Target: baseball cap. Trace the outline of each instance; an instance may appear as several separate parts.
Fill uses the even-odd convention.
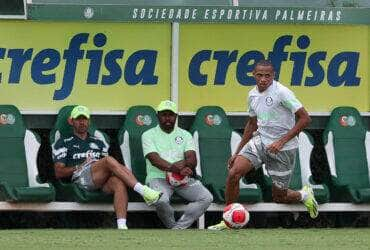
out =
[[[90,117],[90,112],[88,108],[84,106],[80,105],[77,106],[72,109],[70,116],[73,119],[75,119],[80,116],[83,116],[89,119]]]
[[[158,105],[157,110],[158,112],[166,110],[169,110],[175,113],[177,113],[177,107],[176,103],[173,102],[169,100],[164,100],[166,101],[163,101]]]

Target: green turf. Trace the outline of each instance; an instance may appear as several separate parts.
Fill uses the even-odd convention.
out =
[[[133,249],[137,250],[146,249],[260,249],[293,249],[297,250],[304,249],[370,249],[370,228],[364,229],[254,229],[232,230],[220,232],[215,232],[204,230],[146,230],[132,229],[125,231],[103,229],[79,230],[56,230],[51,229],[39,230],[0,230],[0,245],[2,249],[101,249],[105,250],[114,249]]]

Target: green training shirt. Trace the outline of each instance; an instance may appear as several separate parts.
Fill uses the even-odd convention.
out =
[[[54,163],[59,162],[63,163],[67,167],[71,167],[82,163],[89,157],[95,159],[100,159],[108,155],[108,146],[101,140],[90,135],[84,140],[74,135],[68,138],[61,138],[54,144],[52,149],[53,161]]]
[[[173,163],[184,159],[184,153],[191,150],[195,151],[195,146],[191,134],[187,131],[176,126],[172,132],[168,134],[161,129],[159,125],[155,126],[157,127],[152,128],[147,131],[143,133],[142,138],[143,152],[145,156],[150,153],[155,152],[159,154],[161,158],[169,162],[169,163]],[[165,178],[165,172],[152,165],[150,161],[146,158],[146,169],[147,173],[146,182],[147,183],[154,178]]]

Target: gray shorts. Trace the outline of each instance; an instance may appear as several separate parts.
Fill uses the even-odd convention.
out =
[[[243,156],[251,161],[253,167],[256,169],[260,168],[264,163],[265,165],[266,171],[271,178],[274,185],[278,187],[283,189],[287,189],[294,169],[295,163],[296,153],[297,149],[293,149],[289,150],[281,151],[275,154],[268,151],[263,143],[262,143],[260,135],[257,134],[245,145],[239,153],[239,155]]]
[[[79,172],[75,172],[72,177],[72,181],[78,185],[80,187],[89,191],[91,191],[99,189],[93,182],[92,173],[92,163],[94,162],[92,162],[87,165],[80,171]]]

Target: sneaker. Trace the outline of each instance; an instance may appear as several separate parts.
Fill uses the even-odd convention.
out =
[[[208,227],[207,229],[212,230],[219,231],[223,230],[230,229],[225,223],[223,220],[219,223]]]
[[[163,193],[154,190],[145,185],[144,187],[144,191],[143,198],[147,205],[150,206],[156,203],[160,198],[162,194]]]
[[[118,226],[117,229],[122,230],[128,230],[128,229],[127,225],[121,225],[123,226]]]
[[[308,193],[308,195],[305,201],[303,202],[309,213],[311,218],[317,218],[318,214],[319,214],[318,209],[318,204],[316,200],[315,199],[313,191],[311,187],[307,185],[306,184],[303,188],[303,192],[304,191]]]

